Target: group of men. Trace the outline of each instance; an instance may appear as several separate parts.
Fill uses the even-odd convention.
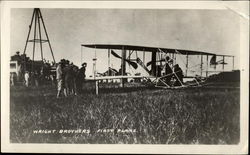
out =
[[[57,88],[57,97],[58,99],[61,95],[63,93],[65,97],[66,97],[70,95],[76,95],[82,92],[82,86],[86,76],[85,74],[87,63],[83,63],[81,68],[80,69],[75,65],[74,64],[69,62],[68,60],[62,59],[59,63],[56,69]]]
[[[42,85],[47,82],[45,81],[51,81],[53,85],[54,83],[54,76],[52,74],[45,76],[41,71],[41,73],[36,70],[36,71],[31,72],[27,71],[23,71],[25,72],[21,74],[23,74],[21,78],[21,81],[19,81],[16,73],[14,72],[10,73],[10,82],[11,86],[15,86],[17,83],[18,82],[23,82],[23,85],[26,87],[34,86],[39,87],[37,86]]]
[[[165,61],[166,59],[165,70],[165,81],[168,86],[181,86],[183,83],[183,77],[184,77],[182,69],[180,68],[178,64],[175,64],[172,68],[171,66],[173,62],[173,60],[168,57],[170,56],[166,56]],[[172,85],[171,81],[173,78],[175,82]]]
[[[49,81],[53,81],[52,82],[53,85],[55,81],[55,73],[54,75],[51,71],[53,66],[54,68],[55,64],[56,63],[52,62],[51,63],[47,60],[43,59],[42,61],[38,60],[32,61],[28,56],[27,58],[26,54],[21,54],[21,56],[19,51],[17,51],[15,55],[11,56],[11,65],[15,72],[12,71],[10,75],[10,78],[11,86],[15,86],[17,83],[18,82],[23,82],[23,83],[26,87],[43,85]]]

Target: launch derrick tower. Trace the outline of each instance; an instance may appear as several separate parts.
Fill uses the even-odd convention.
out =
[[[36,48],[35,48],[37,43],[40,44],[40,48],[41,58],[42,62],[44,60],[43,51],[43,43],[48,43],[49,47],[53,60],[54,64],[55,62],[55,60],[53,52],[50,41],[48,35],[43,18],[41,12],[39,8],[34,8],[34,10],[32,16],[31,22],[29,26],[28,36],[27,37],[25,46],[23,54],[25,55],[26,53],[28,43],[33,43],[32,60],[32,70],[33,72],[34,64],[34,58],[36,50]],[[45,39],[42,39],[42,28],[45,35]],[[31,35],[32,27],[34,27],[33,35]],[[26,65],[26,61],[24,61],[24,68]]]

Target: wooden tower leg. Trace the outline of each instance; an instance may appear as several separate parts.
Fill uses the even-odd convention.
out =
[[[43,25],[44,30],[47,40],[46,41],[48,42],[51,53],[54,63],[55,63],[55,60],[52,48],[50,42],[47,31],[45,25],[42,15],[40,9],[37,9],[39,13],[42,25]]]
[[[35,21],[34,34],[33,48],[32,61],[32,68],[31,70],[33,73],[34,69],[34,58],[35,52],[36,38],[36,32],[37,20],[39,20],[38,17],[37,11],[35,8],[34,12],[35,10]]]

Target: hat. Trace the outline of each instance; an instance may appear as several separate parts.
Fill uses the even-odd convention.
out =
[[[175,64],[174,67],[179,67],[179,65],[177,64]]]

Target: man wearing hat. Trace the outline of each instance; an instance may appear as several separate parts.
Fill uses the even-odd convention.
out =
[[[171,62],[172,64],[172,62],[169,57],[170,56],[166,56],[165,61],[166,61],[165,66],[165,77],[166,75],[165,79],[166,85],[167,83],[169,87],[171,84],[171,82],[170,84],[173,74],[172,75],[173,71],[170,65]]]
[[[82,86],[86,76],[85,74],[86,70],[87,64],[85,61],[82,65],[82,66],[79,71],[78,77],[79,81],[79,90],[81,93],[82,89]]]

